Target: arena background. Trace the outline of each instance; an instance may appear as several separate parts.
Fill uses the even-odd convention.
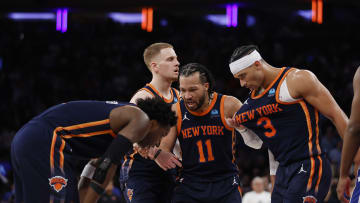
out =
[[[217,92],[233,95],[244,101],[248,94],[248,90],[240,87],[239,82],[233,79],[228,67],[228,61],[233,50],[240,45],[257,44],[263,57],[270,64],[277,67],[290,66],[312,70],[330,91],[346,114],[349,115],[352,96],[352,78],[356,69],[360,64],[359,50],[360,40],[358,32],[360,16],[360,1],[314,0],[270,1],[264,0],[246,0],[238,2],[222,0],[107,0],[101,1],[87,0],[67,1],[29,0],[1,0],[0,5],[0,141],[0,163],[1,185],[0,196],[1,202],[11,202],[12,182],[10,160],[10,147],[12,138],[18,129],[31,118],[52,105],[72,100],[83,100],[87,99],[128,101],[134,92],[151,80],[151,74],[143,63],[142,55],[144,48],[153,42],[167,42],[173,44],[181,63],[198,62],[207,66],[215,74]],[[245,193],[249,188],[252,177],[269,175],[266,149],[256,151],[246,147],[240,140],[237,155],[241,178]],[[333,165],[333,186],[327,202],[337,202],[334,191],[335,190],[341,153],[341,141],[330,121],[323,118],[321,128],[323,134],[321,144],[326,150]]]

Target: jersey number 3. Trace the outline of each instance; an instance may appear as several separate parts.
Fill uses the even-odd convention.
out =
[[[203,144],[202,140],[200,140],[196,142],[198,148],[199,154],[199,162],[202,163],[206,162],[205,156],[204,155]],[[209,139],[208,138],[205,142],[205,143],[207,150],[208,156],[208,160],[206,161],[213,161],[214,159],[213,153],[212,150],[211,140]]]
[[[276,135],[276,130],[272,124],[270,119],[267,117],[262,117],[258,119],[257,124],[259,126],[263,126],[267,131],[269,128],[270,132],[266,132],[264,133],[266,137],[270,138]]]

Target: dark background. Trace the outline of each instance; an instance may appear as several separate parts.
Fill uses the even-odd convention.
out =
[[[311,10],[311,1],[300,0],[292,1],[273,1],[261,0],[236,2],[219,0],[159,0],[155,1],[135,0],[107,0],[103,1],[85,0],[70,1],[26,0],[1,0],[0,5],[0,102],[0,172],[9,182],[1,181],[0,197],[7,201],[2,195],[11,190],[10,146],[12,138],[18,129],[34,116],[51,106],[65,101],[90,99],[101,100],[115,100],[128,101],[135,91],[151,80],[151,75],[142,60],[143,50],[153,42],[167,42],[172,44],[178,55],[180,63],[199,62],[208,67],[215,76],[217,90],[222,93],[236,96],[244,102],[249,91],[240,87],[239,82],[233,79],[228,67],[228,62],[233,50],[241,45],[254,44],[259,46],[261,55],[270,64],[276,67],[291,66],[312,71],[329,90],[345,113],[349,116],[352,97],[352,78],[356,69],[360,65],[359,52],[360,39],[358,32],[360,16],[360,1],[340,1],[332,0],[324,1],[323,24],[314,23],[297,15],[297,10]],[[249,183],[254,176],[263,176],[268,174],[268,163],[266,149],[258,151],[247,148],[240,140],[238,153],[240,174],[245,190],[249,190]],[[68,32],[62,33],[55,30],[55,21],[13,21],[6,16],[11,12],[55,12],[57,8],[69,8]],[[321,144],[328,154],[333,164],[334,186],[337,177],[341,143],[336,130],[327,119],[322,118],[321,127],[323,134]],[[152,32],[142,30],[140,24],[118,24],[105,16],[109,12],[141,13],[142,7],[152,7],[154,11],[154,28]],[[239,4],[238,27],[220,26],[206,20],[205,16],[209,14],[225,14],[226,3]],[[256,19],[255,25],[247,26],[247,20],[250,15]]]

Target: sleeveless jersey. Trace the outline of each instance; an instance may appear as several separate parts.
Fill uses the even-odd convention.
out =
[[[162,174],[165,172],[152,160],[143,158],[143,157],[136,152],[130,152],[123,158],[125,159],[123,163],[120,175],[120,178],[122,182],[127,180],[129,175],[130,174],[135,176],[136,175],[141,175],[148,176],[152,177],[157,174]],[[174,88],[171,88],[171,99],[167,100],[166,98],[162,97],[160,93],[150,84],[146,84],[146,86],[145,86],[138,91],[144,90],[148,92],[154,96],[155,97],[159,97],[163,99],[166,103],[172,104],[176,103],[179,99],[179,98],[178,94]]]
[[[234,154],[235,134],[234,129],[229,127],[226,123],[224,116],[224,102],[225,96],[214,92],[213,99],[209,107],[207,110],[200,114],[187,109],[183,100],[180,101],[177,105],[178,120],[177,131],[179,141],[182,152],[182,162],[183,170],[181,171],[182,177],[201,182],[215,181],[223,179],[237,174],[237,168],[234,162]]]
[[[282,68],[276,79],[270,84],[268,88],[258,95],[255,95],[255,91],[251,92],[251,96],[246,100],[240,109],[236,114],[236,120],[256,133],[263,141],[274,155],[275,159],[279,161],[280,165],[285,166],[291,163],[311,158],[312,167],[316,158],[321,162],[320,156],[322,152],[319,143],[319,112],[302,98],[292,102],[286,102],[280,101],[279,97],[280,87],[287,74],[290,72],[291,68]]]
[[[54,130],[52,134],[60,136],[71,149],[73,156],[84,159],[96,158],[102,156],[105,151],[116,135],[111,129],[109,123],[109,115],[112,109],[122,106],[129,105],[134,105],[129,103],[121,103],[114,101],[109,102],[101,101],[73,101],[71,102],[63,103],[52,107],[48,109],[41,114],[37,116],[29,122],[43,122],[49,126]]]

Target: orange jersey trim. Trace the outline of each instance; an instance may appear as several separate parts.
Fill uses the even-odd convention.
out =
[[[275,83],[278,80],[285,69],[285,67],[283,67],[276,77],[266,89],[260,94],[256,96],[255,97],[256,90],[252,91],[251,94],[251,98],[253,99],[257,99],[261,98],[264,94],[266,94]]]
[[[178,102],[176,103],[177,119],[177,134],[179,137],[181,128],[182,122],[182,115],[180,106],[180,102]]]
[[[171,103],[173,100],[174,96],[172,90],[171,92],[171,87],[170,89],[171,97],[170,99],[166,99],[152,84],[149,83],[145,85],[149,86],[154,92],[155,92],[167,103]]]
[[[304,112],[306,117],[307,124],[309,136],[308,145],[309,149],[309,153],[311,161],[311,168],[310,175],[308,181],[307,190],[308,192],[311,188],[313,178],[315,171],[315,161],[312,155],[313,155],[312,151],[313,151],[312,137],[313,137],[311,124],[310,115],[307,107],[304,101],[300,101],[300,104],[303,109]]]
[[[225,118],[225,117],[224,113],[225,115],[224,108],[224,103],[226,95],[223,95],[222,99],[221,97],[220,106],[220,116],[223,124],[227,130],[231,131],[234,129],[232,128],[231,127],[227,125]]]
[[[217,100],[218,95],[215,91],[214,94],[214,96],[210,104],[206,110],[201,113],[196,112],[192,111],[191,112],[188,108],[187,110],[192,114],[196,116],[203,116],[207,114],[208,114],[215,104]],[[185,106],[187,109],[186,105]]]
[[[115,137],[116,136],[113,132],[112,130],[106,130],[102,131],[98,131],[90,133],[82,134],[72,134],[61,136],[66,139],[78,137],[90,137],[103,134],[111,134],[112,137]]]
[[[154,92],[151,92],[149,89],[145,88],[142,88],[138,91],[142,91],[143,90],[149,93],[154,97],[156,96],[152,93]]]
[[[296,69],[292,68],[290,69],[285,73],[280,81],[276,90],[275,97],[277,102],[281,104],[288,105],[294,104],[298,103],[303,100],[302,98],[295,100],[297,101],[289,102],[284,102],[279,99],[280,89],[281,86],[286,77],[291,71],[295,70]]]

